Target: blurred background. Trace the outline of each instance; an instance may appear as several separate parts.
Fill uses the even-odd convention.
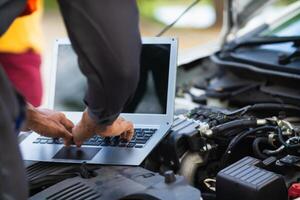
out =
[[[196,4],[169,30],[163,36],[176,36],[179,40],[179,59],[202,46],[208,46],[217,42],[222,28],[223,2],[222,0],[201,0]],[[138,0],[138,4],[140,12],[140,25],[142,36],[155,36],[165,27],[170,24],[188,7],[196,0]],[[54,39],[67,37],[66,31],[58,7],[57,2],[52,0],[44,0],[44,10],[41,22],[44,43],[42,53],[43,62],[42,63],[42,75],[43,79],[44,97],[47,95],[48,91],[49,71],[51,68],[53,57],[52,53],[53,51]],[[297,0],[278,0],[271,6],[269,6],[262,16],[257,17],[254,21],[262,21],[265,19],[272,17],[272,13],[279,11],[287,4]],[[44,98],[44,103],[46,102]]]

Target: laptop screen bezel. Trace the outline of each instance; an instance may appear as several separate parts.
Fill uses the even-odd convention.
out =
[[[169,124],[173,121],[174,105],[176,79],[177,59],[177,52],[178,46],[176,38],[168,37],[142,37],[142,44],[170,44],[170,57],[169,66],[168,83],[167,106],[165,114],[158,114],[136,113],[121,113],[121,115],[127,119],[135,122],[136,123],[143,123],[147,121],[152,124],[155,123],[165,123]],[[55,95],[56,77],[58,61],[58,53],[60,45],[71,45],[70,41],[67,37],[62,39],[56,39],[54,47],[54,54],[53,63],[51,67],[49,88],[48,108],[53,109],[54,107]],[[62,112],[73,117],[73,120],[78,121],[80,116],[82,112],[77,111],[69,112],[64,111],[60,110]],[[74,119],[74,115],[76,116]]]

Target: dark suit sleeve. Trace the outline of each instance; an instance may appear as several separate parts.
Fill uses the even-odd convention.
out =
[[[26,0],[1,0],[0,3],[0,36],[6,32],[6,31],[14,20],[24,11],[26,4]]]
[[[88,107],[88,111],[91,117],[99,124],[110,124],[118,117],[124,106],[134,94],[139,77],[139,62],[141,47],[141,38],[140,40],[138,13],[136,1],[132,0],[58,0],[63,18],[71,41],[74,49],[78,56],[78,60],[80,68],[83,73],[87,78],[88,84],[88,90],[85,97],[85,101]]]

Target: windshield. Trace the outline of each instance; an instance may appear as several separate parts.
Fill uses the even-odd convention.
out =
[[[277,26],[273,27],[271,27],[267,30],[263,32],[262,32],[261,36],[266,36],[285,37],[289,37],[300,36],[300,11],[298,14],[281,24]]]

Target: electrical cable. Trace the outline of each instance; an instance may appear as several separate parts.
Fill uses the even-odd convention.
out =
[[[201,1],[200,0],[196,0],[186,8],[172,23],[168,25],[155,36],[159,37],[162,36],[162,35],[175,25],[187,12],[197,4]]]

